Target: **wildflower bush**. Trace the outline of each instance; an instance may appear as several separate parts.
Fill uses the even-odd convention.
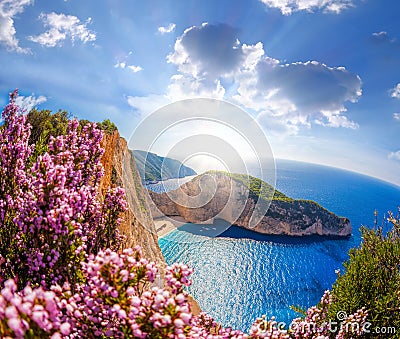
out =
[[[67,280],[74,284],[82,279],[80,263],[89,253],[96,253],[102,248],[110,247],[116,249],[118,245],[118,235],[119,213],[126,208],[124,193],[118,188],[108,191],[103,203],[98,200],[98,187],[103,171],[100,161],[103,151],[99,145],[103,134],[95,125],[87,124],[78,134],[78,121],[74,120],[69,122],[66,135],[51,137],[47,152],[37,158],[29,168],[29,159],[35,146],[28,143],[31,127],[25,120],[26,116],[20,115],[14,102],[17,92],[11,94],[11,103],[5,107],[2,116],[4,121],[0,136],[0,253],[2,260],[0,268],[4,279],[17,278],[18,287],[24,287],[28,282],[48,288],[54,284],[62,284]]]
[[[302,339],[310,338],[325,339],[333,338],[340,339],[349,339],[361,336],[364,334],[364,326],[368,314],[365,308],[363,307],[352,314],[347,315],[344,311],[340,311],[331,318],[329,316],[329,311],[333,301],[333,297],[329,290],[325,292],[318,305],[311,307],[307,310],[304,318],[297,318],[292,321],[291,326],[291,333],[292,337]]]
[[[260,318],[255,321],[248,334],[218,325],[211,317],[204,313],[197,316],[192,315],[185,288],[190,284],[189,276],[193,272],[184,264],[174,264],[166,268],[164,272],[166,286],[161,286],[157,278],[160,273],[156,264],[143,258],[139,248],[121,250],[118,230],[121,212],[127,208],[123,190],[117,187],[111,188],[102,200],[99,196],[99,182],[103,172],[100,160],[103,151],[100,146],[103,133],[96,124],[85,124],[80,127],[77,120],[68,121],[64,134],[49,137],[48,145],[39,151],[30,142],[31,126],[15,104],[16,90],[2,113],[3,124],[0,128],[0,338],[147,338],[151,339],[184,338],[214,339],[301,338],[350,338],[361,335],[360,331],[350,333],[329,333],[323,324],[328,314],[327,308],[331,305],[331,297],[327,292],[318,306],[309,309],[305,318],[294,319],[294,327],[283,329],[274,319]],[[365,320],[366,314],[362,308],[346,320],[360,323]],[[311,323],[317,323],[317,327],[307,326]],[[40,134],[35,140],[40,140]]]

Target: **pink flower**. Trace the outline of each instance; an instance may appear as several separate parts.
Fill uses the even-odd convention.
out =
[[[65,322],[60,325],[60,333],[64,335],[69,335],[70,333],[70,329],[71,325],[69,323]]]

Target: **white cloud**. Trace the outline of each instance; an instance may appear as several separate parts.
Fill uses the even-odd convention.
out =
[[[172,102],[164,95],[160,95],[152,94],[146,97],[134,96],[128,96],[127,101],[130,106],[136,110],[143,116],[147,115],[168,104]]]
[[[239,48],[240,44],[236,36],[236,31],[226,24],[211,25],[204,23],[200,26],[193,26],[185,30],[183,34],[177,39],[174,48],[174,52],[167,56],[167,61],[177,66],[179,73],[172,76],[168,89],[167,96],[173,100],[178,100],[196,97],[206,97],[220,99],[224,98],[226,90],[222,84],[222,80],[234,75],[238,70],[241,64],[244,59],[244,55]]]
[[[315,61],[284,64],[274,59],[268,58],[263,58],[258,61],[255,71],[242,73],[242,81],[238,89],[238,94],[234,96],[235,101],[255,110],[268,109],[272,115],[290,124],[303,125],[309,127],[310,122],[325,126],[333,127],[358,128],[357,124],[351,121],[344,115],[346,111],[345,102],[356,102],[361,94],[361,79],[357,76],[350,73],[343,67],[329,67]]]
[[[40,35],[27,37],[28,39],[41,45],[47,47],[51,47],[60,46],[68,37],[73,43],[78,40],[85,43],[96,40],[96,33],[88,29],[87,25],[91,23],[91,18],[89,18],[83,23],[76,16],[61,14],[53,13],[46,14],[42,13],[38,18],[45,24],[43,25],[49,29]]]
[[[394,119],[400,121],[400,113],[394,113],[393,116]]]
[[[285,63],[266,55],[261,42],[251,45],[241,43],[237,37],[237,30],[225,24],[212,25],[205,23],[200,26],[188,27],[176,41],[173,52],[167,56],[167,61],[177,66],[177,73],[171,76],[167,90],[163,96],[152,95],[148,97],[128,97],[128,104],[146,114],[154,110],[154,101],[173,101],[198,97],[204,97],[228,100],[243,107],[256,116],[259,123],[270,131],[283,135],[294,135],[299,133],[301,128],[310,128],[314,125],[329,127],[355,129],[360,126],[347,116],[347,104],[356,102],[362,94],[360,78],[343,67],[330,67],[316,61]]]
[[[7,49],[11,51],[15,51],[21,53],[25,53],[29,52],[29,49],[22,48],[19,46],[19,42],[16,36],[16,30],[14,26],[14,19],[16,15],[23,12],[26,6],[33,4],[33,0],[0,0],[0,42],[5,45]]]
[[[381,32],[374,32],[372,35],[372,40],[379,43],[385,43],[394,44],[398,42],[397,38],[394,38],[390,36],[388,32],[384,31],[379,31]]]
[[[171,23],[167,26],[162,26],[158,27],[158,32],[163,35],[167,33],[170,33],[174,31],[176,27],[176,24],[175,23]]]
[[[388,158],[392,160],[400,161],[400,150],[398,151],[389,153]]]
[[[135,73],[139,72],[144,69],[140,66],[130,65],[126,67],[131,70],[134,74]]]
[[[20,108],[22,110],[26,112],[30,111],[37,106],[47,101],[47,98],[44,96],[35,97],[33,93],[31,96],[23,97],[25,96],[18,96],[15,101],[16,103]]]
[[[390,96],[394,98],[400,99],[400,83],[398,83],[394,88],[390,90]]]
[[[194,26],[187,29],[176,41],[173,52],[167,57],[167,61],[176,65],[179,73],[172,76],[167,94],[173,100],[183,99],[188,97],[203,96],[230,100],[256,112],[260,124],[266,123],[269,128],[283,129],[289,134],[297,133],[300,125],[309,128],[313,124],[332,127],[341,127],[355,129],[359,126],[346,116],[346,102],[356,102],[361,95],[361,79],[356,75],[351,73],[343,67],[330,67],[316,61],[283,63],[266,55],[261,42],[251,45],[242,44],[237,38],[237,33],[235,29],[225,24],[213,25],[205,23],[200,26]]]
[[[373,38],[380,40],[386,40],[388,37],[388,33],[385,31],[381,31],[379,32],[375,32],[372,34]]]
[[[125,69],[126,65],[126,63],[124,62],[117,62],[114,66],[114,68],[118,68]]]
[[[350,120],[345,116],[341,114],[341,110],[336,113],[327,111],[329,112],[323,112],[323,118],[327,121],[321,120],[315,120],[315,123],[324,126],[337,128],[340,127],[355,129],[359,128],[359,126],[357,123]]]
[[[174,53],[167,56],[167,61],[178,66],[178,70],[183,73],[189,74],[198,78],[214,78],[234,72],[240,65],[243,57],[243,54],[240,48],[240,43],[237,39],[237,31],[231,27],[225,24],[212,25],[204,23],[200,26],[193,26],[185,30],[183,34],[176,41],[174,48]]]
[[[257,122],[268,132],[268,134],[282,139],[288,136],[297,135],[299,131],[299,126],[297,122],[293,121],[284,121],[280,119],[275,117],[273,112],[269,111],[261,111],[256,118]]]
[[[123,57],[122,60],[117,60],[116,65],[115,63],[114,68],[128,69],[134,73],[136,73],[141,71],[144,69],[140,66],[136,65],[130,65],[128,64],[128,60],[133,53],[132,51],[129,51],[128,54]]]
[[[132,65],[127,65],[127,63],[123,61],[119,62],[117,62],[114,66],[114,68],[119,68],[124,69],[126,68],[130,70],[134,73],[136,73],[141,71],[144,69],[140,66]]]
[[[301,11],[313,12],[316,10],[322,10],[323,12],[327,12],[339,14],[344,10],[354,6],[354,0],[259,0],[263,3],[268,7],[272,8],[276,8],[280,10],[283,15],[289,15],[294,12]]]

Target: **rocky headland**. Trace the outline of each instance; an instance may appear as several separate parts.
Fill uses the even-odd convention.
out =
[[[312,235],[343,237],[350,237],[352,230],[350,220],[344,217],[340,217],[329,211],[313,201],[307,200],[298,200],[290,198],[278,191],[274,191],[272,187],[258,179],[250,176],[239,175],[222,172],[208,172],[194,178],[174,191],[158,194],[154,192],[149,192],[153,202],[152,209],[153,217],[167,216],[172,217],[182,217],[186,222],[195,223],[211,223],[215,217],[223,219],[241,227],[264,234],[275,235],[303,236]],[[211,194],[206,188],[208,184],[212,185]],[[201,198],[205,203],[201,205]],[[207,197],[200,198],[202,194]]]

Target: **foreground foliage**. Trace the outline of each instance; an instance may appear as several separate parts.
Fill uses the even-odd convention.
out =
[[[4,121],[0,136],[0,259],[0,269],[4,279],[18,277],[18,287],[23,287],[28,283],[48,288],[54,284],[63,284],[67,279],[72,285],[81,280],[80,262],[90,253],[96,254],[100,249],[111,248],[118,249],[118,237],[119,213],[126,208],[124,193],[118,188],[110,189],[102,203],[98,198],[99,185],[103,172],[100,160],[103,150],[100,145],[103,134],[94,124],[87,124],[78,132],[78,120],[71,120],[66,128],[66,134],[50,138],[47,152],[38,156],[32,165],[30,159],[34,146],[29,144],[31,126],[26,121],[26,116],[20,115],[14,102],[16,91],[11,98],[11,103],[5,107],[2,117]]]
[[[367,308],[369,314],[368,319],[374,327],[379,327],[382,332],[396,329],[400,333],[400,221],[391,214],[388,220],[393,227],[385,234],[382,227],[375,229],[362,228],[362,243],[360,248],[350,250],[350,258],[344,265],[346,270],[344,274],[339,276],[333,287],[334,301],[330,309],[330,316],[340,311],[351,313],[363,306]],[[383,334],[374,333],[373,338],[389,338],[390,334],[383,332]]]

